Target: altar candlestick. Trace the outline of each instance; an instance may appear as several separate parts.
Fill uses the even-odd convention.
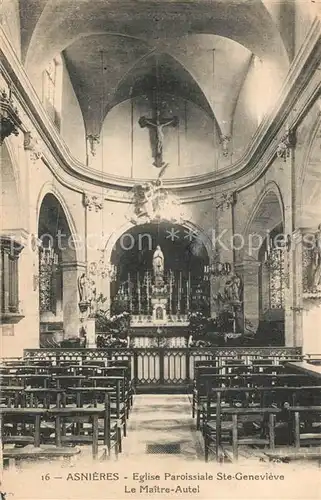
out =
[[[138,303],[138,313],[140,316],[141,312],[141,292],[140,285],[139,272],[137,272],[137,287]]]
[[[147,270],[146,275],[146,293],[147,309],[147,315],[148,315],[150,311],[149,310],[149,274]]]
[[[190,306],[191,287],[191,273],[192,272],[188,271],[188,303]]]
[[[190,294],[189,289],[189,279],[186,283],[186,310],[188,314],[189,308],[189,292]]]
[[[129,307],[131,313],[132,311],[132,299],[131,288],[130,273],[128,273],[128,289],[129,303]]]
[[[178,292],[178,300],[177,313],[180,314],[181,305],[181,301],[182,285],[182,273],[180,270],[179,275]]]
[[[169,307],[171,316],[173,313],[173,294],[172,296],[173,288],[173,274],[172,270],[170,270],[169,279],[169,301],[170,307]]]

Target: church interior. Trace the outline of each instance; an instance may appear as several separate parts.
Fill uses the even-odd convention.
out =
[[[254,460],[257,464],[321,466],[321,81],[321,2],[306,0],[122,0],[2,0],[0,8],[0,155],[0,250],[0,401],[1,475],[29,464],[68,462],[163,457],[209,466]]]

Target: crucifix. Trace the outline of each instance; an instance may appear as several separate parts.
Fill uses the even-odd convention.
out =
[[[153,115],[151,119],[143,116],[139,119],[139,125],[143,128],[147,127],[149,129],[153,152],[154,161],[153,165],[158,168],[162,168],[165,164],[163,160],[163,152],[164,134],[163,129],[169,126],[176,127],[180,121],[177,116],[169,118],[162,117],[161,115],[159,99],[159,89],[158,60],[156,56],[155,67],[155,85],[152,98],[153,104],[152,102]]]
[[[139,120],[139,125],[143,128],[148,127],[150,131],[151,135],[152,142],[154,147],[154,151],[153,155],[155,160],[153,164],[155,167],[160,168],[165,165],[163,158],[163,150],[164,134],[163,130],[166,126],[170,126],[175,127],[178,125],[178,117],[175,116],[171,118],[163,118],[160,116],[160,112],[157,108],[153,118],[147,118],[143,115]]]

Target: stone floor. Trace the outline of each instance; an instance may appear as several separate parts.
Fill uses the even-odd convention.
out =
[[[191,416],[191,403],[189,395],[150,395],[136,395],[128,424],[128,436],[123,439],[123,451],[118,460],[100,461],[92,462],[90,448],[83,447],[80,455],[71,466],[59,461],[23,464],[21,468],[5,470],[0,487],[0,492],[6,492],[6,500],[56,500],[75,499],[80,500],[149,499],[186,498],[209,499],[267,499],[274,498],[283,499],[314,500],[320,498],[321,484],[321,470],[310,466],[298,470],[289,464],[266,464],[251,461],[219,465],[214,460],[205,465],[203,455],[201,434],[195,430],[195,421]],[[246,479],[249,474],[257,474],[259,478],[255,481]],[[84,474],[85,479],[79,479],[79,474]]]
[[[202,459],[203,454],[201,440],[201,436],[195,431],[195,421],[191,415],[191,404],[189,395],[137,395],[135,399],[135,404],[129,420],[128,431],[128,436],[124,441],[124,449],[122,458],[132,459],[146,455],[146,459],[150,460],[173,459],[193,461]]]

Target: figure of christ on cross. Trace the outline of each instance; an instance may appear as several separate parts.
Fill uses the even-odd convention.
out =
[[[156,110],[156,119],[149,119],[144,116],[139,119],[139,124],[142,128],[147,127],[152,131],[154,131],[155,137],[155,151],[154,156],[155,160],[154,165],[158,168],[164,166],[163,157],[163,147],[164,135],[163,131],[164,127],[169,126],[176,127],[179,123],[177,115],[172,118],[160,118],[160,111]]]

